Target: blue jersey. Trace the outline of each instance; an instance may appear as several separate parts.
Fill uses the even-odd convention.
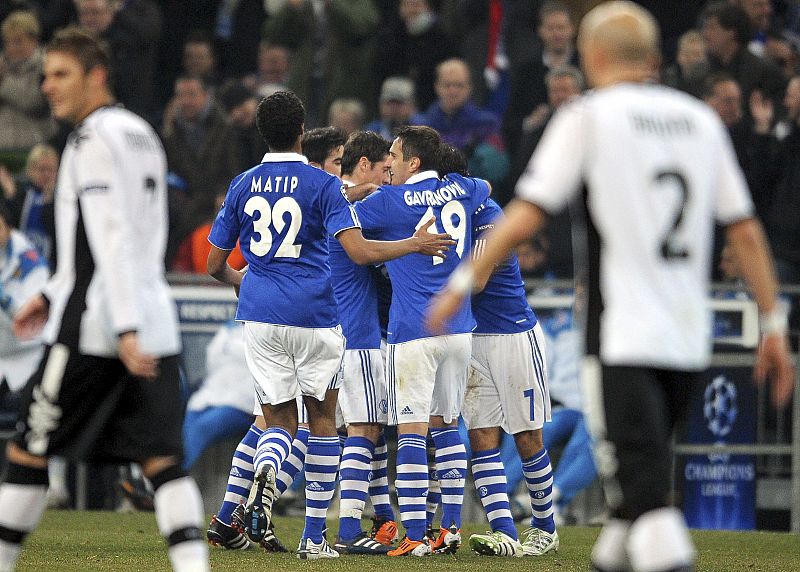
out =
[[[388,343],[400,343],[430,336],[423,326],[424,315],[431,298],[444,286],[450,274],[470,251],[472,239],[472,213],[488,198],[489,188],[484,180],[451,175],[441,181],[434,171],[427,171],[411,177],[406,184],[398,186],[385,186],[354,206],[359,221],[365,231],[375,232],[381,240],[400,240],[408,237],[433,216],[437,218],[430,231],[449,233],[457,242],[450,250],[445,260],[436,257],[413,254],[386,263],[391,280],[393,292],[389,318]],[[472,331],[475,324],[469,304],[465,304],[450,322],[450,333],[464,333]]]
[[[213,224],[209,237],[211,243],[221,249],[230,250],[240,241],[243,257],[250,267],[242,280],[236,320],[314,328],[332,327],[340,323],[331,285],[327,237],[349,228],[359,227],[341,190],[342,184],[338,178],[307,164],[305,157],[292,153],[267,153],[262,163],[239,175],[232,181],[223,206]]]
[[[379,321],[377,289],[369,266],[355,264],[338,241],[334,238],[329,238],[329,258],[333,288],[343,333],[346,339],[347,349],[380,349],[381,333]]]
[[[537,319],[528,302],[516,255],[512,254],[506,261],[497,267],[483,290],[472,298],[472,309],[477,325],[475,334],[510,334],[528,331],[536,325]],[[473,236],[474,252],[477,257],[481,251],[481,234],[494,227],[495,220],[502,215],[502,210],[494,200],[488,199],[475,213],[473,219]]]

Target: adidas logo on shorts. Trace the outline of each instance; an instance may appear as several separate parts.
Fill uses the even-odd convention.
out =
[[[400,414],[403,415],[409,415],[413,414],[413,412],[409,406],[405,406],[401,411]]]
[[[324,488],[317,482],[311,482],[306,486],[306,490],[314,492],[320,492],[324,491]]]
[[[440,480],[451,479],[459,479],[463,478],[461,472],[456,469],[452,469],[440,477]]]

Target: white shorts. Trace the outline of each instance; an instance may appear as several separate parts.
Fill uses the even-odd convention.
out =
[[[306,408],[302,397],[298,397],[296,400],[296,404],[299,424],[306,424],[309,422]],[[257,416],[262,416],[263,414],[262,407],[258,399],[258,395],[256,395],[254,400],[255,402],[254,407],[253,414]]]
[[[306,328],[251,322],[245,322],[244,334],[246,363],[255,380],[256,395],[260,403],[276,405],[293,400],[302,395],[313,397],[320,401],[324,400],[326,390],[339,389],[345,343],[340,327],[328,328]]]
[[[462,410],[463,419],[468,429],[499,427],[511,434],[542,428],[544,422],[551,420],[551,409],[546,368],[544,334],[538,322],[532,330],[518,334],[490,335],[473,334],[471,368]]]
[[[387,355],[388,420],[390,425],[429,421],[430,416],[442,416],[447,424],[457,419],[460,413],[465,389],[471,351],[471,333],[424,338],[398,344],[389,344]]]
[[[386,424],[387,418],[387,392],[384,371],[383,359],[380,349],[349,350],[345,350],[343,379],[338,398],[338,403],[341,408],[343,421],[347,425],[354,423],[375,423]]]

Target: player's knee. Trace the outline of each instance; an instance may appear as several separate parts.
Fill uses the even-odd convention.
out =
[[[532,456],[539,452],[544,448],[544,445],[541,428],[536,430],[522,431],[513,435],[514,437],[517,448],[524,459]]]
[[[154,491],[157,491],[160,487],[169,482],[177,480],[188,476],[188,474],[179,464],[175,464],[161,468],[150,476],[144,469],[144,464],[143,467],[143,471],[152,484]]]
[[[486,428],[470,429],[468,433],[471,447],[473,451],[487,451],[487,450],[499,448],[500,444],[501,436],[500,428],[496,427]]]

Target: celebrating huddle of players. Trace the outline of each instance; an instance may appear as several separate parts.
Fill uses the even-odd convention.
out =
[[[449,322],[446,335],[435,335],[425,327],[425,311],[464,258],[481,255],[482,236],[502,213],[486,181],[468,176],[466,161],[459,151],[443,143],[435,129],[419,126],[403,128],[391,145],[373,132],[355,132],[345,141],[336,129],[325,128],[303,133],[304,107],[290,92],[279,92],[260,102],[257,123],[270,149],[263,162],[235,178],[211,230],[208,269],[214,277],[239,289],[237,320],[243,321],[247,363],[255,382],[258,418],[235,452],[224,502],[208,529],[209,541],[227,548],[247,548],[252,540],[270,551],[286,551],[273,532],[272,505],[303,467],[305,471],[306,523],[296,556],[302,559],[332,558],[341,554],[414,555],[453,553],[461,546],[461,512],[468,458],[456,424],[460,414],[469,430],[474,480],[492,531],[469,538],[470,547],[480,554],[509,556],[540,555],[559,547],[553,519],[551,465],[541,437],[541,425],[550,418],[543,334],[527,301],[516,258],[511,256]],[[515,435],[534,514],[521,543],[511,515],[499,449],[502,430]],[[398,528],[389,495],[386,446],[382,430],[387,424],[397,426],[396,494],[405,535],[397,546]],[[324,523],[337,481],[340,486],[340,522],[335,544],[329,546]],[[240,273],[227,265],[227,256],[239,240],[248,267]],[[376,515],[371,532],[362,531],[361,515],[369,497]],[[388,323],[381,324],[382,305],[391,289]],[[442,516],[438,532],[434,532],[433,518],[440,503]],[[344,427],[347,435],[342,448],[336,429]],[[428,467],[429,442],[434,450],[433,468]]]

